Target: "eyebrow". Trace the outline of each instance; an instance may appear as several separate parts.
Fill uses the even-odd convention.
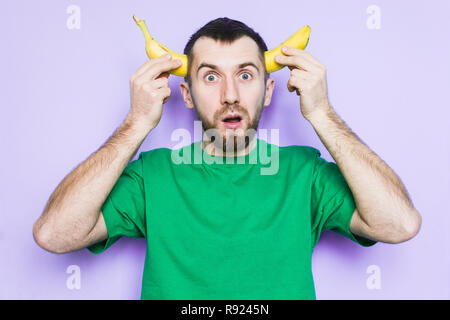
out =
[[[199,71],[202,67],[207,67],[218,71],[219,67],[215,65],[210,63],[202,62],[197,69],[197,76]],[[259,73],[260,71],[258,67],[252,62],[245,62],[238,65],[238,69],[241,69],[248,66],[253,66],[258,72]]]

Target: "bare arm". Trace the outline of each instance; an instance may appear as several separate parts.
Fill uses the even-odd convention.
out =
[[[409,240],[418,233],[421,225],[421,215],[414,207],[406,189],[400,179],[390,167],[361,141],[336,113],[332,107],[328,106],[326,111],[319,110],[312,113],[307,119],[313,126],[319,137],[335,160],[347,182],[355,199],[356,208],[349,227],[352,232],[367,238],[388,243],[399,243]]]
[[[42,215],[33,226],[33,234],[37,243],[44,249],[57,253],[67,252],[80,249],[89,245],[107,238],[106,228],[103,219],[99,220],[101,206],[126,166],[136,153],[149,131],[145,128],[134,124],[128,117],[104,145],[63,179],[49,199]],[[98,232],[91,233],[98,221],[100,226],[94,230]]]
[[[168,85],[168,71],[177,68],[176,60],[170,60],[160,57],[148,61],[130,78],[131,98],[131,109],[125,120],[104,145],[66,176],[57,187],[49,199],[40,218],[36,221],[33,227],[33,236],[39,246],[51,252],[58,253],[65,253],[83,248],[107,238],[107,232],[101,211],[102,206],[107,197],[125,168],[134,156],[147,135],[158,123],[161,117],[163,104],[167,101],[170,95],[170,89]]]
[[[357,209],[353,214],[350,226],[350,231],[364,237],[374,240],[390,243],[399,243],[410,239],[418,233],[421,226],[421,215],[414,207],[406,189],[400,179],[390,167],[361,141],[335,112],[329,103],[328,99],[326,75],[326,67],[307,51],[287,46],[287,51],[283,51],[284,55],[278,55],[276,59],[279,64],[287,65],[291,71],[291,75],[287,85],[290,92],[295,90],[300,97],[300,109],[305,119],[309,121],[341,171],[353,194]]]

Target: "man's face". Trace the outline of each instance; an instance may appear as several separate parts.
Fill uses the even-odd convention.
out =
[[[269,105],[273,89],[273,79],[268,79],[265,87],[264,82],[264,66],[259,56],[258,46],[250,37],[244,36],[228,45],[206,37],[201,37],[195,43],[193,49],[194,61],[190,62],[190,73],[192,81],[192,89],[184,81],[180,85],[184,98],[189,108],[194,107],[199,118],[202,122],[203,130],[215,129],[222,139],[214,140],[214,147],[225,152],[239,151],[247,147],[249,140],[242,138],[246,135],[252,136],[252,129],[256,131],[259,122],[263,107]],[[231,116],[237,116],[237,119],[226,119]],[[239,146],[239,142],[246,142]]]

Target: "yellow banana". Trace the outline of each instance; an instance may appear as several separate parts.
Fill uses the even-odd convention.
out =
[[[169,73],[179,76],[184,77],[187,75],[188,67],[188,60],[187,55],[178,53],[165,46],[153,38],[150,34],[144,20],[140,20],[133,14],[133,18],[136,23],[141,29],[145,38],[145,47],[147,55],[150,59],[159,57],[168,53],[175,59],[178,59],[182,61],[182,65],[176,69],[169,71]],[[285,66],[278,64],[275,60],[275,56],[282,53],[281,48],[285,45],[301,49],[303,49],[307,46],[311,29],[308,25],[306,25],[294,33],[286,40],[278,46],[270,50],[264,52],[265,66],[268,74],[282,69]]]
[[[270,50],[264,52],[264,56],[266,69],[267,73],[271,73],[280,70],[285,66],[278,64],[275,60],[275,56],[283,54],[281,50],[284,45],[289,46],[303,50],[307,45],[309,41],[309,37],[311,28],[307,25],[297,31],[293,34],[286,40],[278,46]]]
[[[146,51],[147,54],[150,59],[159,57],[168,53],[170,53],[173,59],[177,59],[181,60],[182,64],[181,66],[175,69],[169,71],[169,73],[179,76],[184,77],[187,75],[188,60],[187,55],[178,53],[168,48],[153,38],[150,34],[148,30],[144,20],[140,20],[133,14],[133,18],[136,23],[141,29],[145,37]]]

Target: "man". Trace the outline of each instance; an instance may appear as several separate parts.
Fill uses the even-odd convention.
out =
[[[175,150],[159,148],[140,153],[138,160],[130,162],[148,133],[157,126],[162,114],[162,107],[169,97],[168,71],[177,68],[179,61],[160,57],[146,62],[130,79],[131,95],[131,109],[123,123],[103,146],[70,173],[54,191],[33,230],[35,240],[43,248],[56,254],[87,248],[94,253],[101,253],[122,236],[147,238],[147,245],[141,299],[316,299],[311,266],[311,254],[323,230],[333,230],[364,246],[371,246],[377,242],[398,243],[409,240],[417,234],[421,224],[421,216],[414,207],[401,181],[381,159],[358,139],[333,110],[328,101],[325,67],[308,52],[289,47],[277,62],[289,67],[291,72],[287,87],[299,95],[301,114],[309,121],[336,162],[328,162],[321,158],[319,150],[306,146],[278,147],[255,137],[253,130],[257,128],[263,107],[270,105],[274,82],[265,71],[264,56],[267,46],[258,34],[241,22],[225,18],[219,18],[208,23],[192,36],[185,49],[189,62],[189,73],[180,86],[185,103],[197,113],[205,132],[203,140]],[[258,151],[263,149],[278,154],[278,170],[272,174],[261,174],[262,162]],[[193,161],[176,163],[172,160],[175,153]],[[213,161],[199,163],[193,160],[206,157]]]

